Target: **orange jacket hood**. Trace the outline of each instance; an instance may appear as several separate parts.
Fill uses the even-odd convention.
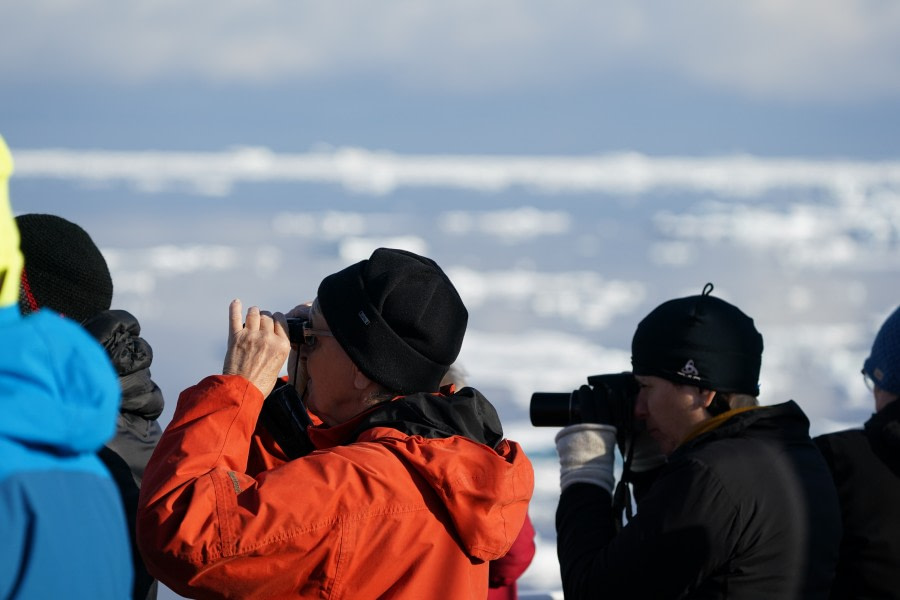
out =
[[[351,442],[359,443],[376,442],[383,444],[427,483],[441,501],[451,517],[462,544],[471,557],[484,560],[493,560],[506,553],[520,530],[533,489],[533,471],[530,463],[519,445],[503,439],[499,418],[491,404],[474,388],[464,388],[457,392],[450,387],[440,394],[417,394],[401,397],[374,407],[348,422],[336,427],[310,427],[309,436],[316,448],[325,449]]]
[[[506,440],[502,441],[496,451],[485,446],[459,436],[440,439],[426,439],[420,436],[408,436],[388,428],[368,429],[358,440],[358,444],[376,440],[386,447],[429,485],[449,513],[462,545],[469,556],[483,560],[494,560],[506,554],[521,529],[533,489],[533,471],[530,463],[519,445]]]

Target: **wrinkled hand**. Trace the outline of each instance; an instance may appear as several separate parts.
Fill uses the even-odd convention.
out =
[[[242,302],[236,298],[229,306],[229,328],[228,347],[223,368],[223,374],[242,376],[255,385],[265,398],[271,392],[290,351],[290,345],[285,318],[280,312],[272,315],[262,314],[256,306],[248,308],[246,319],[242,319]]]
[[[293,308],[286,313],[285,312],[285,317],[290,318],[299,318],[305,320],[309,320],[310,313],[312,305],[312,302],[308,302],[303,304],[298,305]]]

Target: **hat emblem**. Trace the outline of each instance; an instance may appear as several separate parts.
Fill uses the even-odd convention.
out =
[[[678,373],[679,375],[693,379],[700,379],[700,375],[698,370],[694,364],[694,360],[689,359],[681,369]]]

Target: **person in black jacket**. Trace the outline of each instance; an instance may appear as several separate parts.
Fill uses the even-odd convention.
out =
[[[135,521],[140,484],[144,469],[162,433],[157,419],[164,409],[163,394],[151,378],[150,367],[153,356],[151,346],[140,336],[141,328],[136,318],[125,310],[110,310],[113,292],[113,283],[104,257],[87,232],[76,224],[56,215],[42,214],[27,214],[16,217],[21,239],[21,251],[27,262],[20,279],[19,309],[25,315],[43,308],[53,310],[79,323],[104,347],[118,374],[122,394],[115,434],[98,453],[115,481],[124,504],[130,537],[134,576],[132,596],[135,600],[154,600],[157,596],[157,584],[144,565],[135,543]]]
[[[851,598],[859,599],[900,597],[900,404],[897,400],[900,395],[900,308],[896,308],[884,323],[877,334],[862,371],[874,398],[875,412],[863,428],[827,434],[815,438],[832,472],[839,494],[844,531],[836,575],[831,597],[836,599]]]
[[[584,598],[826,598],[832,581],[841,531],[837,494],[823,458],[808,435],[809,421],[795,402],[759,407],[757,400],[763,341],[752,320],[735,306],[710,295],[713,286],[708,284],[701,295],[670,300],[657,307],[639,324],[632,342],[633,373],[638,385],[633,415],[643,422],[652,441],[635,448],[634,463],[650,466],[665,463],[642,474],[646,490],[637,496],[637,513],[617,532],[612,507],[614,449],[617,431],[602,410],[594,410],[600,418],[567,426],[557,435],[562,491],[557,513],[558,551],[566,599]]]

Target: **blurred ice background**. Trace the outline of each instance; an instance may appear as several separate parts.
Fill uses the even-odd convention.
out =
[[[560,588],[553,521],[559,482],[551,431],[530,426],[527,410],[532,391],[571,391],[589,375],[628,369],[631,336],[639,319],[665,299],[699,293],[706,282],[753,317],[765,338],[761,400],[769,404],[795,398],[811,418],[814,434],[863,422],[873,408],[859,372],[876,329],[900,300],[900,4],[855,0],[722,3],[700,0],[665,5],[647,0],[546,2],[289,2],[278,0],[178,3],[99,0],[36,0],[4,6],[0,53],[0,127],[17,161],[11,191],[14,212],[57,212],[91,231],[109,261],[115,284],[114,306],[137,314],[155,353],[153,375],[167,397],[166,424],[180,390],[221,369],[230,299],[282,311],[313,297],[320,279],[386,245],[430,255],[450,273],[471,313],[460,361],[471,381],[498,406],[508,436],[521,442],[534,462],[538,482],[530,514],[539,534],[539,555],[520,583],[526,592]]]
[[[540,555],[521,582],[525,590],[558,588],[553,521],[558,485],[552,430],[531,427],[527,407],[532,391],[571,391],[591,374],[629,369],[630,338],[638,321],[657,304],[672,297],[699,293],[706,281],[715,283],[716,294],[737,304],[755,319],[766,340],[760,396],[765,403],[796,399],[810,415],[814,433],[862,422],[873,407],[858,372],[878,325],[898,301],[896,280],[900,272],[900,164],[726,157],[653,159],[635,154],[591,157],[405,156],[350,149],[322,154],[282,156],[256,149],[192,155],[17,151],[17,210],[66,213],[96,235],[109,262],[115,282],[115,304],[138,315],[155,352],[153,373],[169,401],[162,422],[168,422],[179,391],[207,374],[219,372],[224,352],[227,306],[233,296],[271,310],[285,310],[314,296],[321,277],[366,257],[378,246],[402,247],[433,257],[446,269],[470,310],[470,325],[459,361],[471,380],[497,405],[509,436],[520,441],[536,465],[538,483],[531,514],[540,536]]]

